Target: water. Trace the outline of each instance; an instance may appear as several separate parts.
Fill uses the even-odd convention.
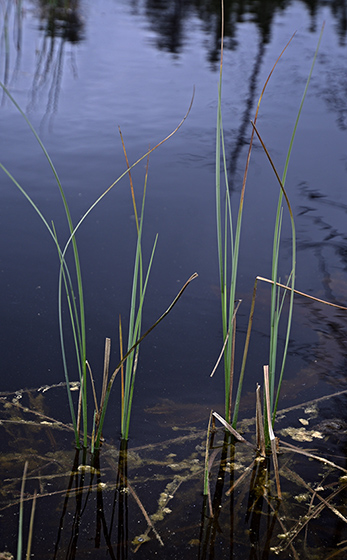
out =
[[[177,134],[150,156],[144,236],[146,262],[157,232],[159,237],[145,305],[144,328],[149,327],[164,311],[193,271],[199,274],[167,319],[142,343],[131,427],[131,445],[167,440],[178,417],[187,425],[206,426],[210,407],[223,411],[222,369],[209,378],[222,345],[214,207],[214,161],[220,27],[219,8],[208,3],[174,2],[169,3],[96,1],[75,2],[67,23],[61,16],[50,22],[46,3],[23,1],[18,20],[15,3],[8,0],[1,7],[1,40],[0,77],[37,129],[60,175],[75,222],[91,204],[126,168],[117,125],[124,135],[129,161],[133,162],[172,131],[186,113],[195,87],[194,103],[188,118]],[[346,302],[346,85],[346,33],[344,7],[338,4],[289,2],[269,5],[226,6],[227,17],[223,85],[223,118],[233,202],[236,215],[253,116],[260,93],[272,65],[295,30],[296,34],[270,81],[259,114],[258,127],[280,173],[323,21],[325,31],[296,137],[287,180],[288,193],[295,216],[297,232],[297,289],[342,305]],[[57,322],[58,258],[53,244],[38,217],[8,178],[2,173],[0,214],[1,256],[1,344],[3,392],[63,381]],[[112,338],[112,366],[118,363],[118,317],[121,313],[126,332],[136,237],[136,230],[128,181],[125,177],[90,214],[78,233],[86,301],[89,358],[99,391],[105,336]],[[345,389],[346,314],[298,298],[282,401],[282,408]],[[271,246],[278,187],[260,146],[254,147],[246,192],[237,296],[243,299],[238,318],[237,370],[241,360],[254,277],[270,275]],[[59,194],[48,165],[22,116],[5,96],[1,96],[1,161],[56,226],[61,239],[66,238],[67,229]],[[268,361],[269,288],[260,285],[241,415],[253,414],[255,382],[262,382],[262,365]],[[105,434],[108,441],[117,440],[119,431],[119,387],[114,388]],[[290,225],[285,211],[280,275],[284,279],[290,270]],[[48,402],[51,415],[67,422],[69,418],[63,393]],[[143,162],[132,172],[137,196],[141,196],[145,167]],[[148,412],[158,406],[167,412],[166,421]],[[324,408],[325,417],[335,416],[334,406]],[[343,397],[338,413],[343,416]]]

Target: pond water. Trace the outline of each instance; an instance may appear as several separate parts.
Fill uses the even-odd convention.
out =
[[[147,263],[157,233],[158,239],[144,307],[143,331],[150,327],[169,305],[192,272],[199,273],[170,314],[141,345],[130,431],[129,447],[157,446],[151,459],[142,459],[132,468],[153,469],[162,443],[193,429],[206,430],[210,408],[223,413],[224,383],[221,365],[211,380],[210,375],[222,347],[216,236],[215,199],[215,140],[220,37],[220,2],[80,0],[60,2],[4,0],[0,6],[0,78],[38,131],[59,173],[75,223],[126,168],[118,127],[122,132],[130,164],[174,130],[187,111],[195,88],[194,100],[189,116],[176,134],[150,155],[144,225],[143,252]],[[347,31],[344,2],[255,2],[241,3],[226,2],[226,16],[222,103],[223,119],[233,211],[236,217],[253,118],[259,95],[272,66],[292,34],[296,33],[269,82],[259,113],[258,128],[281,174],[290,138],[324,20],[324,34],[298,128],[286,184],[295,219],[297,238],[297,289],[336,304],[345,305],[347,289],[347,200],[345,191],[347,174]],[[64,379],[58,333],[57,296],[59,265],[55,246],[36,213],[5,173],[1,172],[0,207],[1,264],[1,393],[61,383]],[[105,336],[112,339],[111,367],[119,363],[118,316],[122,315],[123,331],[127,330],[136,239],[136,227],[128,177],[124,177],[92,211],[77,232],[86,302],[87,356],[100,391]],[[337,393],[319,409],[320,420],[346,419],[346,312],[297,298],[281,409]],[[273,232],[279,185],[258,142],[253,150],[246,188],[237,295],[242,301],[238,314],[235,371],[239,371],[255,276],[270,277]],[[5,95],[1,93],[0,161],[39,206],[49,223],[53,220],[60,240],[67,239],[68,230],[60,195],[49,166],[22,115]],[[198,548],[202,481],[200,472],[186,498],[190,505],[186,512],[183,498],[176,515],[181,518],[186,548],[180,548],[180,536],[171,538],[171,558],[262,557],[248,536],[245,556],[224,537],[215,548]],[[240,417],[253,416],[255,383],[262,383],[262,365],[268,363],[270,289],[267,285],[259,286]],[[112,392],[104,433],[108,445],[118,445],[120,426],[118,383]],[[64,390],[46,392],[45,410],[58,421],[70,422]],[[291,228],[285,208],[281,251],[280,276],[286,280],[291,264]],[[337,531],[333,516],[327,523],[336,539],[327,539],[329,554],[347,537],[345,525]],[[165,457],[173,453],[191,460],[204,438],[199,432],[188,450],[165,449]],[[132,171],[137,201],[141,199],[145,173],[145,160]],[[64,472],[73,467],[70,434],[58,445],[69,450],[61,465]],[[152,551],[141,546],[134,557],[169,556],[156,542]],[[160,491],[159,487],[147,492],[146,506],[153,514]],[[328,452],[344,456],[344,437],[338,437]],[[6,529],[7,539],[15,539],[17,507],[12,508],[13,521]],[[38,530],[35,557],[42,557],[42,528]],[[18,478],[25,459],[20,443],[17,452]],[[27,435],[32,454],[45,452]],[[235,527],[236,542],[241,543],[246,526]],[[80,553],[102,558],[84,544]],[[115,552],[118,558],[133,554],[130,544],[126,551]],[[8,540],[1,540],[0,549],[14,549]],[[126,541],[130,543],[138,532],[131,527]],[[49,508],[60,510],[62,503],[54,500]],[[145,495],[148,474],[141,473]],[[73,356],[73,343],[67,342],[68,356]],[[60,517],[50,521],[49,536]],[[325,543],[311,544],[314,554]],[[320,453],[328,448],[323,437]]]

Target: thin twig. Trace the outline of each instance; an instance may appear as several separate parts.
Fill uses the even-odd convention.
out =
[[[333,307],[343,310],[347,310],[347,307],[335,304],[318,298],[302,292],[292,288],[289,286],[276,282],[277,286],[289,291],[293,291],[296,294],[320,303]],[[269,283],[273,285],[274,281],[271,280],[257,275],[256,279],[265,282]]]

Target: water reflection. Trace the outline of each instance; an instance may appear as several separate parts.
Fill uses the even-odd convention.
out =
[[[80,9],[79,0],[39,0],[39,9],[41,25],[41,30],[43,30],[46,35],[53,38],[58,36],[67,41],[74,43],[80,41],[82,37],[83,27],[82,19],[80,15]]]
[[[128,557],[128,493],[127,468],[127,443],[121,441],[118,464],[116,468],[116,481],[111,514],[107,516],[107,508],[104,503],[103,492],[104,488],[110,489],[108,484],[102,479],[99,452],[95,452],[91,458],[90,464],[88,464],[86,450],[76,451],[63,504],[55,546],[54,559],[59,558],[63,555],[66,560],[73,560],[80,549],[85,531],[84,526],[90,524],[90,519],[94,516],[90,509],[96,508],[94,535],[94,550],[106,549],[111,559],[124,559]],[[69,512],[74,521],[69,523]]]
[[[189,36],[190,28],[187,24],[192,15],[197,16],[201,22],[204,32],[212,38],[212,43],[207,47],[208,51],[207,58],[213,64],[218,63],[218,55],[220,43],[220,0],[209,1],[203,0],[146,0],[144,4],[144,12],[152,30],[156,36],[155,43],[158,49],[168,51],[176,55],[182,50]],[[252,0],[237,2],[233,0],[225,0],[225,47],[234,50],[237,46],[236,32],[238,23],[249,21],[256,25],[264,43],[268,43],[271,38],[272,25],[275,15],[290,6],[292,2],[285,0],[256,1]],[[339,36],[341,46],[345,44],[347,32],[347,18],[345,4],[339,0],[328,4],[336,22],[336,30]],[[326,4],[321,0],[302,0],[310,15],[310,31],[315,33],[317,26],[317,14],[319,9]],[[139,13],[142,2],[134,0],[132,5],[135,13]]]
[[[33,110],[37,105],[43,92],[46,98],[45,118],[57,111],[66,56],[74,77],[78,75],[73,47],[66,53],[66,44],[75,45],[84,38],[84,24],[79,0],[36,0],[35,6],[41,32],[41,43],[36,49],[37,55],[30,100],[27,110]],[[217,68],[219,61],[220,37],[220,1],[192,0],[133,0],[131,4],[131,14],[136,15],[142,14],[154,35],[153,41],[157,49],[172,53],[175,57],[179,57],[188,41],[192,26],[196,22],[207,37],[205,44],[206,58],[213,68]],[[225,0],[225,48],[235,50],[238,46],[237,34],[238,24],[248,22],[256,25],[251,41],[257,41],[259,45],[250,79],[249,94],[246,101],[243,121],[230,165],[232,171],[244,140],[243,130],[245,125],[249,120],[249,112],[253,104],[253,93],[265,46],[271,39],[272,27],[275,15],[288,7],[292,3],[285,0],[256,1],[252,0],[239,2]],[[2,71],[1,79],[5,85],[11,85],[15,80],[21,65],[23,16],[25,12],[25,4],[14,0],[8,0],[0,5],[3,16],[1,33]],[[345,131],[346,110],[344,98],[345,84],[344,73],[339,70],[329,77],[327,89],[323,94],[329,106],[338,113],[338,124]],[[341,45],[345,45],[347,30],[347,18],[344,3],[337,0],[329,5],[336,23],[336,30]],[[318,11],[325,3],[321,0],[303,0],[311,18],[310,31],[316,31],[316,20]]]
[[[46,98],[46,107],[44,119],[57,111],[63,75],[67,43],[74,44],[82,40],[83,36],[83,22],[80,12],[79,0],[40,0],[37,4],[37,14],[39,21],[39,28],[42,32],[40,45],[36,47],[36,66],[33,72],[33,79],[30,91],[30,100],[27,107],[28,112],[33,111],[41,100],[43,94]],[[8,0],[6,4],[0,4],[4,14],[1,32],[3,60],[3,71],[1,80],[7,87],[15,83],[20,69],[23,47],[22,43],[24,8],[21,2]],[[75,78],[77,74],[74,51],[72,48],[69,53],[70,66]],[[15,60],[10,76],[11,59],[14,55]]]
[[[67,434],[69,444],[73,439],[71,427],[40,413],[48,395],[32,390],[22,392],[19,400],[11,394],[0,394],[1,430],[2,451],[0,465],[3,484],[0,503],[0,552],[6,546],[13,547],[17,526],[18,496],[23,461],[29,461],[25,501],[29,507],[35,490],[39,489],[33,540],[35,558],[67,560],[89,557],[122,560],[128,558],[177,558],[191,560],[224,559],[234,557],[244,560],[287,559],[289,554],[294,558],[323,557],[344,558],[346,533],[346,462],[347,424],[342,419],[346,406],[346,390],[330,398],[317,399],[282,411],[281,418],[276,423],[276,434],[280,437],[279,450],[280,481],[283,499],[279,505],[273,474],[267,458],[259,458],[251,447],[230,441],[222,429],[212,433],[209,448],[210,498],[201,500],[204,474],[206,431],[191,428],[167,440],[139,447],[115,446],[105,443],[99,454],[91,455],[85,451],[64,450],[62,444]],[[254,417],[243,421],[243,434],[249,442],[254,441]],[[52,398],[59,399],[59,390],[52,389]]]
[[[344,0],[333,0],[330,4],[332,13],[336,21],[336,30],[339,37],[339,41],[341,46],[346,46],[347,28],[347,15],[346,4]]]
[[[17,76],[21,61],[22,45],[22,10],[19,2],[13,2],[13,0],[9,0],[0,4],[0,15],[2,11],[2,24],[0,28],[0,52],[1,54],[0,61],[3,65],[3,72],[1,76],[1,79],[5,85],[12,81]],[[10,78],[10,68],[11,54],[12,54],[10,46],[13,40],[15,51],[15,60],[12,72],[12,78]]]
[[[212,65],[218,64],[219,56],[221,23],[220,18],[220,0],[210,2],[193,0],[186,2],[179,0],[174,0],[170,2],[163,0],[146,0],[144,12],[149,22],[151,28],[155,33],[157,38],[155,42],[158,49],[165,50],[177,55],[182,49],[189,36],[189,27],[186,22],[194,15],[202,22],[203,31],[211,38],[207,47],[207,58]],[[264,44],[270,40],[271,24],[277,10],[283,9],[287,3],[281,0],[266,2],[236,2],[232,1],[225,1],[225,47],[232,50],[237,47],[236,32],[238,23],[249,20],[257,25]]]
[[[40,28],[43,33],[41,44],[37,49],[37,61],[32,84],[30,101],[27,108],[29,112],[35,108],[42,93],[46,92],[47,99],[44,120],[57,112],[64,68],[66,43],[76,44],[83,38],[83,26],[82,19],[79,13],[79,0],[57,0],[53,2],[49,0],[39,0],[39,8]],[[69,53],[70,57],[70,67],[75,77],[77,76],[74,50],[72,48]]]

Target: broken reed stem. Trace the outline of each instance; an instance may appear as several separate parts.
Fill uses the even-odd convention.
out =
[[[82,402],[83,382],[84,382],[83,377],[81,378],[79,395],[78,404],[78,409],[76,427],[76,431],[78,435],[80,432],[81,420]]]
[[[316,460],[332,467],[335,469],[341,470],[345,475],[347,474],[347,470],[343,467],[329,460],[319,456],[315,455],[286,442],[285,444],[280,446],[281,452],[285,451],[290,452],[294,452]]]
[[[262,457],[266,457],[265,437],[263,421],[262,414],[261,397],[260,392],[260,386],[261,385],[257,384],[256,389],[256,437],[257,447]]]
[[[216,412],[213,412],[213,417],[214,417],[219,420],[222,425],[239,441],[249,446],[254,450],[255,446],[249,442],[242,436],[221,416]]]
[[[209,446],[210,434],[212,418],[212,411],[210,411],[209,421],[208,423],[206,439],[205,457],[204,476],[204,490],[203,492],[204,496],[208,495],[209,491],[209,471],[208,467],[209,455]]]
[[[103,375],[102,390],[100,404],[100,412],[98,418],[98,423],[104,404],[106,395],[107,387],[109,372],[110,354],[111,346],[111,341],[109,337],[105,339],[104,362]]]
[[[121,370],[121,418],[123,418],[124,408],[124,372],[123,351],[123,339],[122,330],[121,315],[119,315],[119,340],[120,348]]]
[[[277,456],[277,452],[276,439],[273,430],[271,418],[270,401],[269,378],[269,369],[268,365],[263,366],[264,376],[265,393],[266,399],[266,411],[268,423],[268,433],[270,440],[274,467],[275,477],[277,489],[278,499],[282,500],[282,495],[281,491],[279,473]]]
[[[235,311],[233,315],[232,326],[232,347],[231,351],[230,368],[229,381],[230,385],[229,398],[229,406],[230,416],[231,418],[232,402],[233,382],[234,378],[234,374],[235,352],[236,330],[236,314]]]

